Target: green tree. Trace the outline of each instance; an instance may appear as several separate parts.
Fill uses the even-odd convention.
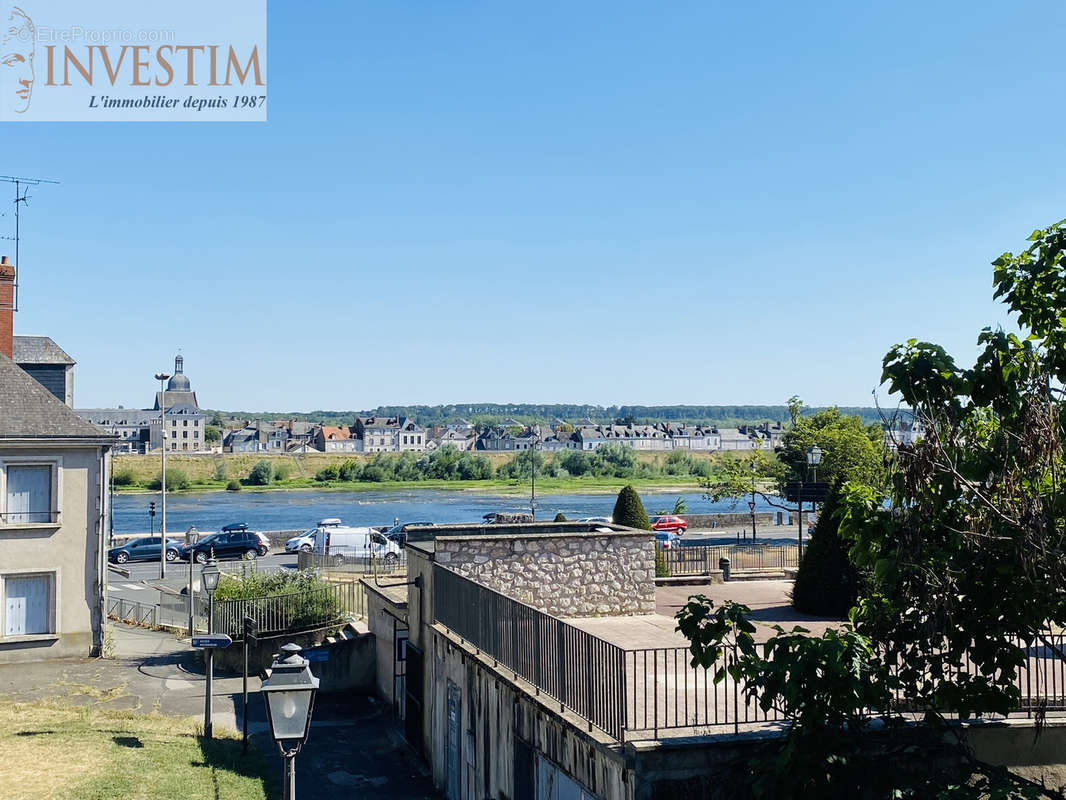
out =
[[[250,485],[257,486],[266,486],[273,482],[275,475],[273,463],[269,460],[263,459],[256,463],[250,472],[246,482]]]
[[[556,522],[566,522],[567,519],[564,513],[560,511],[556,515],[553,521]]]
[[[166,477],[166,481],[167,491],[175,491],[189,488],[190,482],[187,473],[180,469],[173,467],[167,470]],[[155,478],[149,483],[148,488],[154,490],[159,490],[161,486],[161,473],[158,473]]]
[[[227,466],[225,460],[220,458],[216,463],[213,475],[213,479],[216,481],[225,481],[227,476]]]
[[[209,424],[204,427],[204,441],[208,444],[214,444],[220,442],[222,439],[221,431],[216,425]]]
[[[880,424],[864,425],[860,417],[843,414],[839,409],[831,408],[809,416],[798,417],[794,425],[784,435],[778,457],[785,470],[784,481],[809,481],[816,476],[819,481],[832,483],[838,480],[859,482],[874,487],[881,486],[884,478],[883,451],[883,434]],[[821,463],[811,472],[807,460],[807,454],[816,444],[822,451]]]
[[[651,530],[651,524],[639,495],[632,485],[627,485],[620,490],[613,510],[612,519],[613,523],[643,530]]]
[[[792,603],[797,610],[809,614],[845,618],[857,601],[859,577],[857,569],[848,556],[849,543],[843,540],[839,533],[841,493],[841,484],[838,480],[833,486],[820,512],[813,534],[807,543],[792,589]]]

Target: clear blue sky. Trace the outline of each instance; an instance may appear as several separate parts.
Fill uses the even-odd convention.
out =
[[[247,410],[358,409],[377,405],[452,402],[779,403],[796,393],[810,404],[869,405],[887,348],[911,336],[938,342],[969,363],[980,327],[1007,321],[991,294],[991,260],[1005,249],[1021,249],[1030,230],[1065,217],[1066,62],[1062,46],[1066,9],[1061,2],[818,3],[629,2],[625,0],[419,3],[348,1],[270,4],[268,124],[44,124],[2,127],[0,173],[51,177],[63,185],[37,189],[25,217],[18,332],[49,334],[77,359],[77,406],[147,405],[154,389],[152,373],[169,368],[179,347],[203,406]]]

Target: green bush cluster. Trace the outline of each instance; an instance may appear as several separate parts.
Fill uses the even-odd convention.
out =
[[[276,470],[272,461],[264,459],[255,464],[249,474],[246,483],[253,486],[266,486],[271,484],[276,479]]]
[[[329,590],[331,584],[309,571],[292,571],[284,570],[267,573],[247,569],[236,575],[223,574],[215,594],[215,601],[248,600],[281,595],[288,596],[290,621],[289,630],[298,630],[313,627],[342,617],[344,613],[335,593]]]
[[[137,484],[137,480],[133,472],[126,470],[113,473],[113,482],[115,486],[133,486]]]
[[[166,478],[166,485],[167,491],[173,491],[187,489],[190,485],[190,481],[187,474],[182,470],[175,468],[167,469]],[[148,483],[148,488],[152,490],[160,490],[162,483],[161,473]]]
[[[491,462],[485,456],[467,452],[460,453],[456,448],[447,445],[427,455],[408,452],[399,454],[381,453],[364,462],[353,459],[347,460],[338,465],[330,465],[318,471],[315,476],[316,481],[322,483],[337,481],[350,482],[355,481],[368,482],[436,480],[482,480],[492,478],[494,473]]]

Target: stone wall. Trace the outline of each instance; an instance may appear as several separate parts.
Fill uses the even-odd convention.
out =
[[[609,533],[569,533],[510,536],[439,536],[435,542],[434,561],[493,589],[556,616],[571,617],[626,615],[655,613],[654,578],[654,541],[651,533],[628,530]]]

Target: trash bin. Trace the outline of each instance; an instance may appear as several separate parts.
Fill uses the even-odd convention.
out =
[[[723,581],[730,581],[730,559],[726,557],[721,557],[718,563],[719,569],[723,574]]]

